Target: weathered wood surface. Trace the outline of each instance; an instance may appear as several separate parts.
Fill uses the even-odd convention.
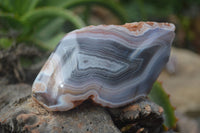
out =
[[[147,132],[161,132],[162,126],[161,126],[163,121],[162,116],[163,111],[162,108],[151,102],[147,100],[142,100],[135,103],[126,107],[116,109],[112,109],[104,108],[94,104],[89,101],[85,102],[76,108],[72,110],[64,112],[48,112],[42,107],[38,104],[33,101],[31,97],[31,86],[26,84],[18,84],[16,85],[0,86],[0,133],[14,132],[18,132],[47,133],[58,133],[62,132],[69,133],[120,133],[119,128],[126,131],[123,127],[127,124],[131,124],[131,130],[127,131],[127,133],[131,131],[140,133]]]

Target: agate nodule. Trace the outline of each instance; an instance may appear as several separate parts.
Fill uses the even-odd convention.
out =
[[[40,103],[47,109],[51,111],[66,111],[72,109],[83,101],[90,98],[96,103],[105,106],[113,108],[122,106],[131,102],[141,97],[145,97],[149,92],[153,84],[164,66],[168,60],[170,53],[171,44],[174,38],[174,33],[175,25],[168,23],[144,22],[137,22],[133,23],[128,23],[124,25],[107,25],[91,26],[70,32],[59,43],[53,53],[52,53],[35,80],[32,87],[33,95],[33,99]]]

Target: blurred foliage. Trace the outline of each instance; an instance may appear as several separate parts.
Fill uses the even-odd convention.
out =
[[[95,21],[106,24],[121,24],[126,22],[141,21],[167,21],[175,23],[177,28],[176,46],[184,47],[200,53],[200,40],[198,37],[200,34],[200,25],[199,27],[200,19],[200,0],[183,0],[179,1],[171,0],[166,1],[154,0],[55,0],[0,0],[0,48],[9,48],[9,46],[18,45],[19,43],[34,44],[43,48],[52,50],[58,42],[64,35],[66,33],[74,29],[80,28],[86,25],[95,24],[100,24]],[[116,23],[112,21],[114,19],[104,10],[107,10],[113,14],[114,16],[118,18],[118,22]],[[99,18],[104,19],[103,21],[99,21]],[[92,17],[93,21],[90,21]]]
[[[157,0],[119,0],[122,4],[128,15],[128,18],[129,22],[136,21],[157,21],[164,22],[166,21],[174,23],[176,26],[176,33],[175,46],[186,48],[199,53],[200,55],[200,38],[199,40],[200,32],[200,0],[169,0],[165,1]]]
[[[131,22],[132,21],[137,21],[150,20],[154,21],[156,20],[161,21],[168,20],[168,17],[173,14],[178,16],[182,16],[188,11],[186,10],[190,10],[190,8],[194,6],[198,6],[200,3],[200,1],[198,0],[180,0],[182,1],[176,0],[169,0],[165,1],[157,0],[120,0],[120,1],[123,5],[123,6],[127,11],[128,16]]]
[[[162,107],[163,107],[164,111],[164,126],[168,128],[175,128],[176,126],[177,119],[176,119],[174,110],[175,110],[173,106],[172,106],[170,101],[169,96],[164,90],[161,83],[157,82],[155,82],[149,95],[148,96],[152,101],[156,103]]]
[[[82,18],[87,18],[84,16],[89,16],[90,13],[89,10],[83,11],[84,12],[76,15],[73,11],[74,8],[78,8],[80,6],[85,6],[90,8],[93,5],[98,5],[104,7],[118,17],[121,22],[125,22],[126,20],[125,13],[122,7],[117,3],[113,0],[54,0],[0,0],[0,48],[9,48],[10,46],[17,45],[21,43],[30,44],[34,44],[44,49],[53,49],[58,42],[64,35],[67,32],[71,31],[72,29],[76,29],[85,26],[88,20]]]

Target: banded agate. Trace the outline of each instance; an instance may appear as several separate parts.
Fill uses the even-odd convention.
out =
[[[124,25],[107,25],[91,26],[76,30],[69,33],[61,40],[34,81],[32,89],[33,95],[33,99],[38,102],[50,111],[66,111],[75,107],[85,100],[91,98],[94,102],[107,107],[113,108],[122,106],[134,101],[139,98],[144,97],[149,93],[153,84],[164,66],[168,60],[170,53],[171,44],[174,38],[174,33],[175,25],[168,23],[144,22],[136,22],[134,23],[128,23]]]

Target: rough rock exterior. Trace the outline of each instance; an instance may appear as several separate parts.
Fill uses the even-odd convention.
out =
[[[142,99],[130,105],[123,107],[114,109],[104,108],[89,101],[85,102],[79,106],[69,111],[61,112],[49,112],[45,109],[39,104],[33,101],[30,95],[31,91],[31,86],[24,84],[20,84],[16,85],[0,86],[0,90],[1,92],[0,97],[1,101],[0,116],[0,133],[15,132],[21,132],[44,133],[56,133],[54,132],[63,133],[67,132],[74,133],[119,133],[125,129],[124,126],[131,124],[131,129],[126,131],[135,132],[145,131],[148,132],[153,131],[157,131],[154,133],[159,133],[162,129],[162,124],[163,120],[162,115],[163,111],[162,108],[153,103],[146,99]]]
[[[27,85],[21,84],[22,85],[8,86],[0,87],[0,91],[6,95],[0,95],[0,99],[7,99],[3,96],[7,96],[7,98],[11,98],[7,95],[11,94],[10,95],[13,100],[7,101],[7,105],[1,106],[0,115],[0,132],[23,132],[44,133],[66,132],[75,133],[120,133],[119,129],[114,125],[112,120],[110,116],[102,107],[96,106],[92,106],[86,103],[70,111],[64,112],[56,112],[54,113],[48,112],[38,104],[32,101],[30,94],[31,90],[31,87]],[[16,91],[20,93],[13,95]],[[20,94],[25,95],[25,97],[21,97]],[[1,102],[6,103],[5,100]],[[5,93],[9,90],[9,93]],[[24,93],[25,90],[28,93]]]

